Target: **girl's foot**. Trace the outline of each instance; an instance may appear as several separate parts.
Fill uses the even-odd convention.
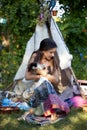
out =
[[[52,113],[51,116],[51,121],[54,121],[58,119],[58,115],[56,113]]]

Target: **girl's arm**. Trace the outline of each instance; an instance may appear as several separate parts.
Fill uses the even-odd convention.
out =
[[[53,74],[47,74],[45,77],[55,86],[57,86],[59,82],[58,73],[56,70]]]
[[[36,80],[37,81],[40,77],[40,75],[38,75],[32,72],[32,70],[28,71],[28,67],[30,63],[31,65],[32,61],[33,63],[36,56],[36,53],[34,53],[31,57],[28,64],[25,75],[25,79],[28,80]]]

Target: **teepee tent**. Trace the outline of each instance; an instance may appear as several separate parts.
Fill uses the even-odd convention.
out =
[[[35,30],[35,31],[32,36],[27,43],[26,49],[25,50],[25,54],[24,54],[22,62],[14,78],[15,85],[14,90],[17,94],[22,94],[24,90],[32,85],[33,84],[29,81],[27,81],[23,78],[25,78],[25,74],[28,63],[31,56],[33,52],[37,50],[39,47],[41,41],[45,38],[49,38],[49,37],[53,39],[56,42],[57,46],[57,52],[56,59],[58,60],[59,70],[59,80],[60,80],[58,88],[59,90],[62,87],[64,89],[65,93],[69,92],[68,93],[68,96],[69,94],[70,96],[69,89],[73,91],[73,87],[75,84],[78,88],[78,84],[75,76],[71,66],[71,62],[73,57],[70,53],[69,50],[66,45],[62,35],[60,31],[58,26],[52,17],[51,16],[50,21],[48,21],[44,22],[44,23],[45,24],[41,25],[37,23]],[[48,22],[48,24],[46,23]],[[66,95],[67,95],[67,94],[64,94]]]
[[[58,26],[54,20],[55,19],[51,19],[51,21],[50,28],[53,40],[55,41],[58,47],[57,48],[57,55],[59,60],[60,76],[61,74],[60,80],[63,80],[60,82],[65,82],[61,85],[65,86],[72,85],[75,83],[72,81],[76,81],[76,79],[71,67],[72,56],[69,51],[65,43],[61,33],[58,27]],[[21,64],[14,78],[14,81],[16,81],[16,86],[20,88],[17,89],[23,89],[23,86],[25,91],[25,87],[26,89],[27,87],[29,83],[30,82],[24,82],[24,80],[22,79],[24,79],[27,66],[32,53],[39,48],[40,43],[44,38],[48,38],[49,36],[48,30],[46,24],[45,24],[42,26],[41,26],[37,24],[36,27],[35,32],[28,42],[26,48],[24,56]],[[22,92],[24,90],[19,90]],[[15,89],[14,89],[15,91],[17,90]]]
[[[28,42],[27,45],[23,59],[22,63],[17,72],[15,76],[14,80],[16,80],[24,78],[27,65],[29,60],[32,53],[32,52],[36,51],[39,47],[40,42],[45,38],[48,38],[49,36],[48,32],[47,27],[45,24],[42,26],[40,26],[37,24],[35,32]],[[51,26],[50,26],[53,39],[56,43],[58,47],[57,49],[58,57],[59,55],[60,65],[61,69],[65,69],[72,66],[71,65],[72,56],[69,51],[65,43],[61,33],[57,25],[53,19],[51,19]]]

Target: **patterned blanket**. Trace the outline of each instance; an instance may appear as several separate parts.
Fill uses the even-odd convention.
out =
[[[50,117],[42,117],[44,116],[40,117],[42,116],[37,116],[28,114],[25,119],[28,123],[34,124],[42,126],[49,124],[52,124],[57,122],[65,118],[63,117],[65,116],[62,116],[58,117],[58,119],[54,121],[50,120]]]

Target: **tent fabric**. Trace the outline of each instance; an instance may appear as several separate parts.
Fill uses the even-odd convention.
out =
[[[22,62],[14,78],[14,81],[22,79],[26,76],[25,75],[27,65],[32,53],[39,48],[40,43],[44,38],[48,38],[49,36],[48,32],[47,27],[45,24],[42,26],[41,26],[37,24],[36,27],[35,31],[31,38],[29,40],[26,47],[25,54],[24,54]],[[72,58],[73,58],[68,49],[65,43],[61,33],[58,26],[54,20],[55,19],[51,19],[51,21],[50,28],[53,40],[55,41],[58,47],[57,48],[57,52],[59,59],[59,65],[61,69],[61,70],[66,69],[70,67],[71,67],[71,62]]]

